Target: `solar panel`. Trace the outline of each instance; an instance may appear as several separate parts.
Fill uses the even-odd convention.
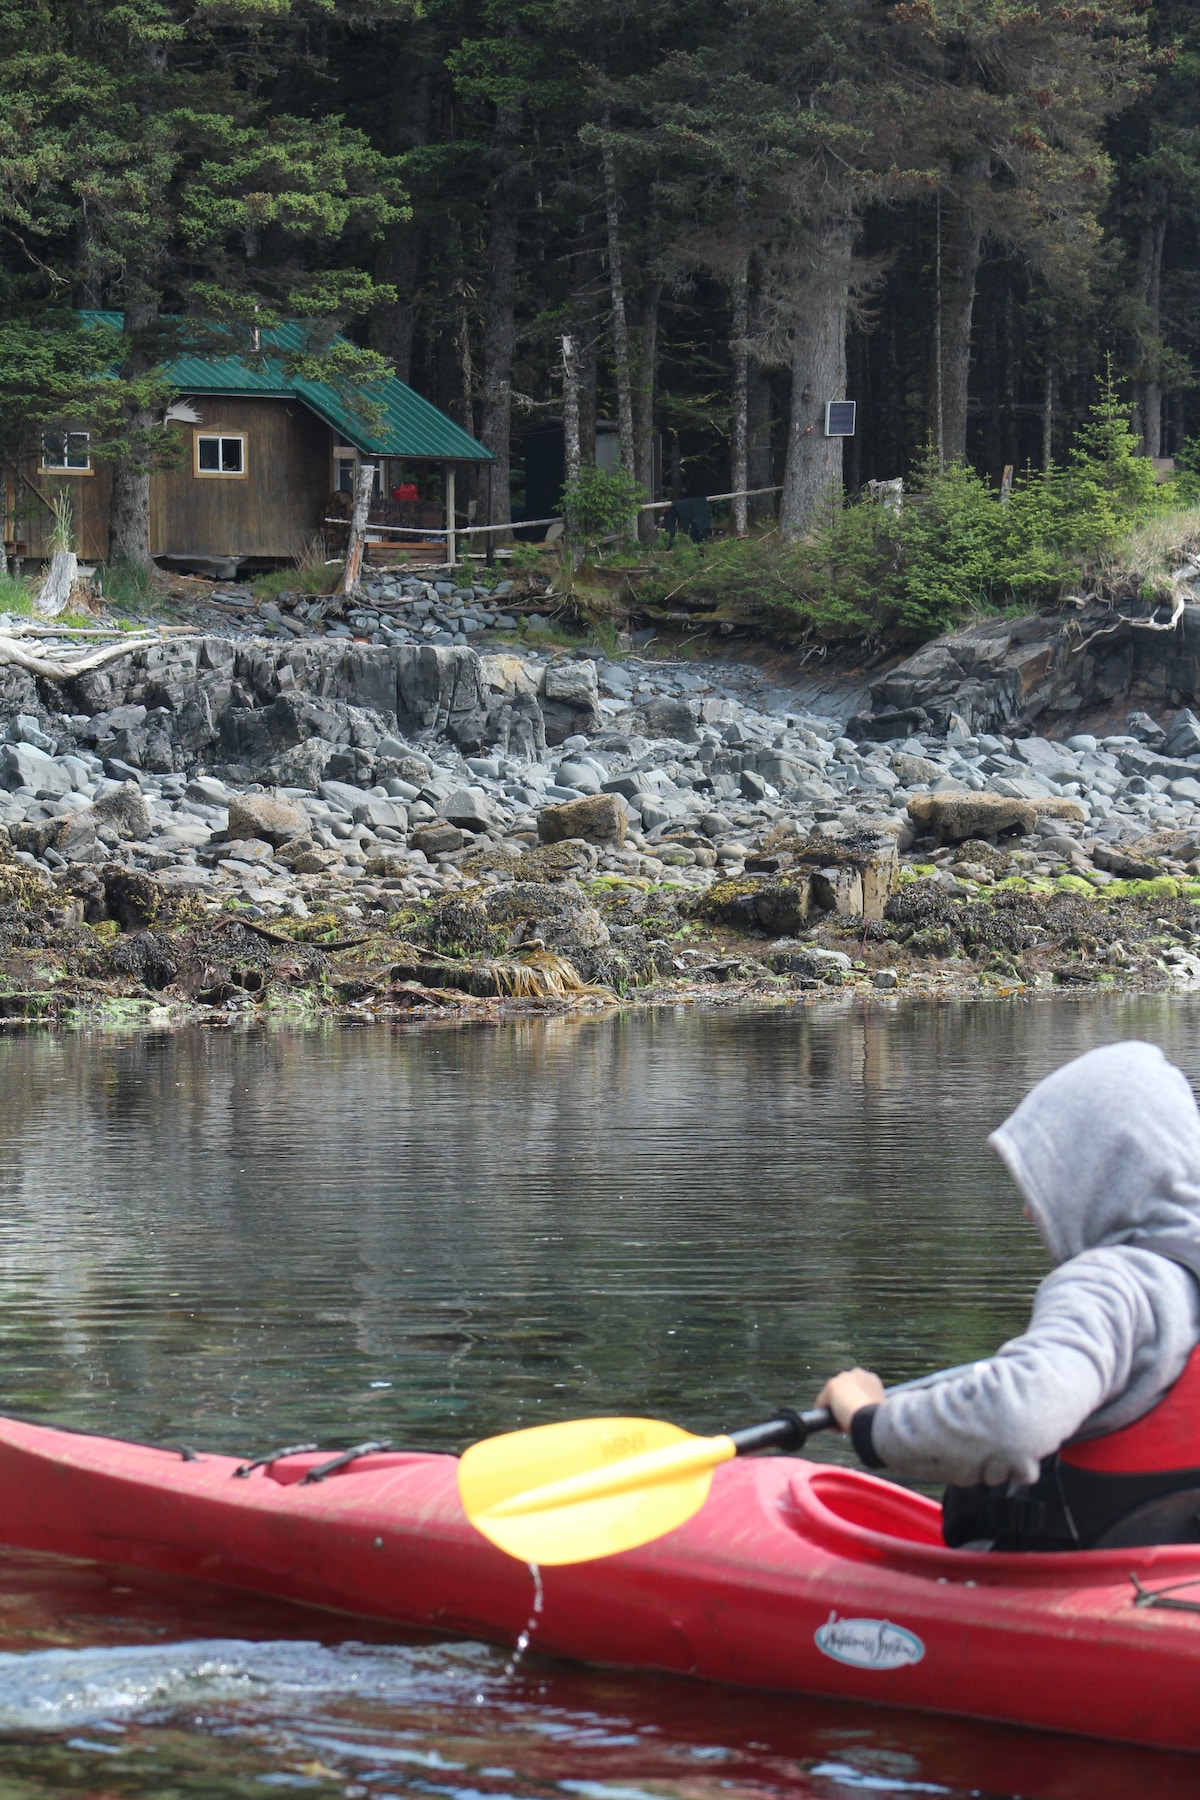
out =
[[[856,403],[848,400],[827,401],[825,412],[825,436],[830,437],[849,437],[855,435]]]

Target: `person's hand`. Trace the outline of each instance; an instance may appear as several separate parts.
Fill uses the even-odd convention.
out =
[[[856,1367],[850,1370],[842,1372],[828,1380],[816,1398],[816,1405],[828,1407],[842,1431],[848,1430],[854,1414],[863,1406],[877,1404],[885,1399],[885,1390],[878,1376],[870,1371]]]

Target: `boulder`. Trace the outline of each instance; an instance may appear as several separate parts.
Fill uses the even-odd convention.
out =
[[[587,901],[577,883],[567,879],[559,883],[517,882],[496,889],[484,902],[488,919],[493,924],[523,926],[519,939],[511,933],[510,943],[539,937],[551,950],[597,949],[609,943],[609,932],[596,908]]]
[[[553,661],[546,669],[544,693],[548,700],[563,702],[580,710],[591,710],[595,705],[598,693],[596,664],[590,660],[562,660]]]
[[[230,798],[228,812],[228,839],[261,839],[274,846],[308,835],[311,828],[308,816],[303,809],[276,791],[269,790],[261,793],[236,795]]]
[[[1088,816],[1086,809],[1080,802],[1065,796],[1036,799],[1032,804],[1038,819],[1052,818],[1072,822],[1085,822]]]
[[[777,936],[793,936],[805,926],[813,909],[813,885],[809,876],[798,873],[768,883],[757,892],[754,898],[754,910],[757,921],[764,931]]]
[[[864,916],[864,893],[862,873],[851,862],[815,870],[812,876],[812,892],[815,903],[824,911],[847,917],[860,918]]]
[[[554,843],[569,839],[583,839],[590,842],[610,844],[619,849],[624,844],[627,826],[627,814],[619,799],[614,794],[597,794],[541,809],[537,821],[538,835],[543,843]]]
[[[687,701],[667,696],[656,696],[637,708],[637,720],[645,736],[660,738],[672,738],[687,743],[697,742],[699,737],[696,720],[691,706]]]
[[[384,826],[400,832],[406,832],[408,824],[407,808],[393,799],[386,800],[369,796],[354,807],[352,815],[355,823],[367,825],[372,831]]]
[[[47,753],[28,744],[5,745],[0,751],[0,787],[10,790],[21,788],[29,789],[38,799],[60,799],[72,790],[70,777]]]
[[[1092,859],[1096,867],[1122,879],[1151,879],[1163,873],[1160,863],[1143,855],[1102,844],[1097,844],[1093,852]]]
[[[556,772],[556,783],[562,787],[573,788],[584,794],[599,794],[602,776],[590,764],[574,759],[568,759],[560,763]]]
[[[1187,758],[1200,757],[1200,720],[1192,710],[1184,708],[1173,719],[1167,731],[1163,749],[1168,756]]]
[[[332,853],[321,848],[310,837],[298,837],[290,840],[278,849],[273,859],[294,874],[318,874],[328,869],[335,859]]]
[[[467,831],[478,832],[488,831],[495,822],[495,812],[485,791],[477,787],[455,788],[445,800],[441,809],[444,817],[451,825]]]
[[[97,797],[91,809],[94,822],[98,828],[108,827],[116,831],[120,838],[132,841],[145,841],[152,829],[152,818],[149,807],[136,782],[126,781],[114,789]]]
[[[777,829],[767,836],[762,848],[747,857],[747,873],[760,869],[777,874],[779,882],[808,882],[807,908],[873,920],[882,920],[887,901],[898,882],[897,839],[892,833],[860,829],[841,838],[818,833],[806,838],[794,833],[781,836]],[[755,905],[760,920],[769,930],[791,934],[799,925],[764,915],[761,899]],[[806,911],[798,910],[796,917],[801,922]]]
[[[1035,802],[984,791],[949,790],[941,792],[916,795],[907,803],[909,816],[920,831],[936,836],[939,842],[959,842],[972,837],[990,838],[1002,832],[1028,833],[1033,827],[1039,808]],[[1082,809],[1076,808],[1077,816],[1082,817]]]
[[[8,829],[8,838],[14,849],[41,857],[51,848],[70,862],[92,861],[96,843],[96,826],[91,807],[78,812],[48,819],[13,823]]]
[[[410,835],[411,847],[420,851],[428,858],[449,854],[461,849],[465,841],[463,832],[452,825],[440,822],[419,826]]]

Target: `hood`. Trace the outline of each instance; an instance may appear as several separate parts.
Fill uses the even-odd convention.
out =
[[[1200,1249],[1200,1114],[1187,1079],[1154,1045],[1129,1041],[1090,1051],[1040,1082],[989,1140],[1027,1201],[1047,1250],[1057,1263],[1096,1247],[1118,1245],[1135,1236],[1190,1237]]]

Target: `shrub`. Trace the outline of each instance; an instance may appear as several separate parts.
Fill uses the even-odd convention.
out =
[[[1028,610],[1051,602],[1093,562],[1108,560],[1156,521],[1155,531],[1178,535],[1167,518],[1189,502],[1188,478],[1200,489],[1200,443],[1195,448],[1196,472],[1185,465],[1185,481],[1157,485],[1150,461],[1141,454],[1107,363],[1093,407],[1064,465],[1045,473],[1026,469],[1004,501],[971,468],[956,464],[941,470],[928,452],[910,476],[914,489],[895,513],[866,500],[831,500],[805,538],[788,543],[771,534],[714,545],[699,567],[689,569],[677,550],[670,570],[676,595],[716,601],[727,614],[764,620],[796,632],[828,638],[851,634],[922,639],[944,631],[970,610]]]
[[[644,495],[640,483],[624,469],[601,470],[593,466],[582,468],[574,479],[563,490],[563,505],[569,534],[575,541],[590,542],[606,536],[630,536]]]

